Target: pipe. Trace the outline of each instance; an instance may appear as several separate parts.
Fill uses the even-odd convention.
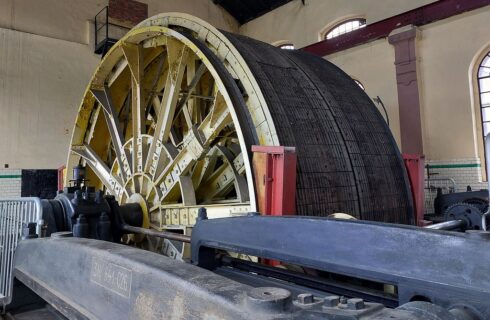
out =
[[[465,221],[461,220],[450,220],[452,221],[447,221],[427,226],[425,228],[429,229],[438,230],[450,230],[461,229],[465,229],[467,225]]]
[[[125,231],[132,233],[144,234],[147,235],[166,239],[171,240],[179,241],[187,243],[191,243],[191,237],[186,235],[170,232],[158,231],[150,229],[143,228],[131,226],[127,224],[123,224],[122,229]]]

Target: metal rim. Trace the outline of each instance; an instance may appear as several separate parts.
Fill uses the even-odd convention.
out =
[[[246,142],[235,108],[237,99],[242,99],[240,90],[233,91],[216,69],[212,62],[216,58],[211,51],[177,31],[159,26],[135,28],[116,44],[103,59],[86,91],[77,119],[73,134],[67,168],[69,173],[73,166],[81,162],[90,167],[89,179],[96,182],[121,203],[132,202],[136,194],[145,200],[149,213],[144,217],[143,227],[150,227],[150,220],[156,229],[171,225],[192,225],[199,206],[205,205],[211,217],[227,216],[255,210],[252,177]]]

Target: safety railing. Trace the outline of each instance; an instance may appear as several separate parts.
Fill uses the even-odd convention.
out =
[[[96,14],[94,18],[95,32],[95,45],[94,52],[97,54],[102,54],[103,57],[115,43],[130,30],[130,28],[116,23],[111,22],[109,15],[109,8],[110,7],[106,6]]]
[[[11,198],[13,199],[0,198],[0,306],[5,307],[5,305],[10,303],[12,292],[12,274],[14,253],[22,234],[23,224],[34,222],[38,224],[37,233],[40,234],[40,230],[42,215],[42,208],[40,198],[31,197],[33,198]]]

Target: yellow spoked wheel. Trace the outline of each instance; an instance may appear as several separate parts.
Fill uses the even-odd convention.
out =
[[[78,116],[69,158],[69,167],[81,163],[89,166],[88,180],[115,197],[121,203],[138,202],[144,208],[143,227],[184,229],[194,224],[198,208],[205,205],[211,217],[227,216],[250,211],[254,206],[250,199],[251,172],[242,132],[233,107],[242,96],[239,92],[233,92],[233,80],[216,68],[217,57],[208,49],[197,44],[183,35],[167,28],[154,26],[134,29],[113,47],[100,64],[87,90]]]

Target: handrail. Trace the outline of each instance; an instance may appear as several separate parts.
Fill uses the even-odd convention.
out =
[[[42,207],[41,200],[36,197],[27,197],[23,198],[0,198],[0,306],[4,306],[10,303],[12,296],[12,273],[14,253],[21,236],[24,225],[32,222],[37,224],[37,234],[41,235],[42,217]]]
[[[103,54],[109,49],[105,47],[110,40],[118,40],[110,38],[109,29],[111,26],[126,30],[130,30],[131,28],[126,26],[115,23],[109,21],[109,6],[105,6],[95,15],[94,20],[94,33],[95,33],[94,37],[95,41],[94,46],[95,51],[99,50],[99,46],[104,46],[102,53]],[[103,30],[106,32],[100,35],[102,39],[99,39],[99,31]],[[105,14],[105,18],[99,18],[100,14]],[[99,23],[99,19],[104,19],[102,20]]]

